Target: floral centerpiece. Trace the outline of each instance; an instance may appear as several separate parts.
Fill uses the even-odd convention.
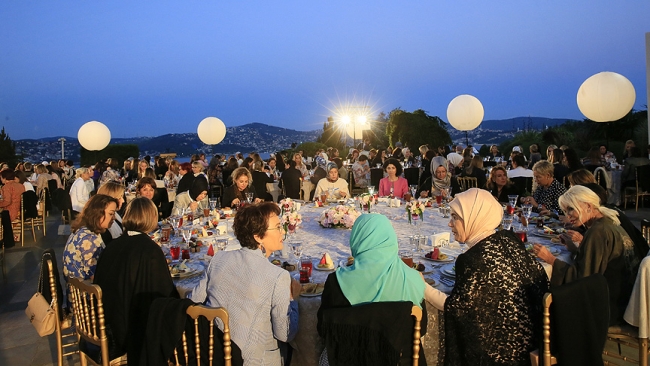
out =
[[[406,204],[406,212],[407,210],[409,225],[414,221],[418,220],[422,221],[423,217],[423,213],[425,209],[425,204],[417,200],[412,200]]]
[[[364,193],[358,196],[358,201],[361,209],[364,211],[370,212],[371,207],[374,203],[374,196],[368,193]]]
[[[280,201],[279,204],[281,210],[280,219],[286,233],[289,234],[294,234],[297,227],[299,225],[302,223],[302,216],[298,212],[301,206],[290,198],[287,198]]]
[[[341,227],[342,228],[350,228],[353,226],[354,222],[361,214],[354,207],[341,205],[338,205],[323,211],[318,220],[318,221],[322,227],[329,228]]]

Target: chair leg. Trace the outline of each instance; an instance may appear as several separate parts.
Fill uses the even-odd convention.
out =
[[[36,243],[35,226],[34,220],[33,218],[29,220],[31,220],[31,229],[33,237],[34,242]]]
[[[639,365],[642,366],[648,366],[648,339],[646,338],[640,338],[639,341]]]

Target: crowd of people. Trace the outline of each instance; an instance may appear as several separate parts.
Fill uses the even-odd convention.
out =
[[[419,147],[420,156],[415,157],[407,147],[372,149],[369,143],[351,150],[344,162],[336,149],[320,150],[308,159],[300,151],[286,157],[279,153],[265,161],[257,154],[214,157],[209,163],[199,154],[188,163],[179,163],[171,159],[129,159],[122,163],[109,159],[89,167],[74,168],[68,162],[38,164],[31,175],[28,162],[15,171],[6,168],[0,174],[4,188],[0,206],[11,221],[19,214],[21,194],[28,190],[37,192],[55,184],[61,189],[68,188],[73,210],[77,212],[62,258],[64,277],[78,277],[98,283],[104,290],[106,319],[116,352],[127,353],[130,363],[137,364],[146,357],[146,334],[152,303],[158,298],[178,299],[163,253],[147,234],[158,228],[158,220],[177,210],[206,208],[207,197],[219,191],[222,207],[239,207],[232,229],[243,249],[217,253],[189,297],[192,301],[229,310],[232,341],[237,345],[245,364],[283,365],[291,356],[289,342],[298,334],[298,297],[301,285],[284,270],[270,263],[268,257],[283,246],[284,228],[280,221],[280,209],[267,194],[265,185],[278,179],[286,197],[299,198],[301,180],[310,179],[314,184],[313,198],[330,191],[338,198],[350,197],[348,178],[360,187],[369,186],[371,166],[380,166],[384,174],[378,184],[379,195],[402,198],[410,190],[403,174],[404,166],[420,166],[418,196],[449,196],[450,218],[448,225],[455,240],[469,247],[455,262],[456,281],[450,295],[429,286],[418,272],[399,259],[397,237],[387,217],[380,215],[362,215],[352,228],[349,245],[355,264],[328,275],[317,319],[318,333],[325,338],[337,331],[330,321],[347,309],[358,322],[373,316],[378,309],[356,315],[356,307],[375,303],[402,302],[421,307],[426,312],[426,302],[444,313],[445,365],[504,364],[527,365],[530,351],[538,347],[541,338],[542,298],[551,286],[560,286],[597,273],[605,276],[609,287],[610,325],[620,324],[640,263],[648,251],[647,242],[621,210],[607,205],[607,193],[596,183],[595,170],[617,164],[614,155],[601,145],[581,161],[573,149],[549,146],[544,157],[537,145],[529,147],[529,157],[517,146],[506,160],[493,145],[487,158],[481,157],[470,147]],[[543,245],[533,245],[531,256],[522,241],[510,231],[499,230],[507,197],[514,194],[542,215],[557,215],[569,229],[559,238],[573,254],[570,263],[558,259]],[[401,365],[411,357],[411,338],[403,338],[385,349],[387,358],[396,355]],[[622,154],[626,168],[650,164],[631,143]],[[355,350],[339,345],[322,353],[321,361],[327,362],[328,355],[355,354]],[[461,177],[475,177],[478,187],[462,190],[457,180]],[[534,180],[534,189],[528,193],[513,181],[519,178]],[[126,204],[125,195],[129,183],[135,185],[136,197]],[[550,279],[535,256],[554,267]],[[177,191],[172,207],[167,198],[169,188]],[[358,331],[354,326],[343,330],[348,336]],[[484,162],[494,162],[487,176]],[[240,205],[250,199],[256,204]]]

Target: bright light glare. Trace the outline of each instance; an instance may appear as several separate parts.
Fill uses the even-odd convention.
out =
[[[360,115],[358,116],[357,117],[357,122],[363,125],[364,123],[365,125],[367,121],[367,117],[364,115]]]
[[[346,115],[341,118],[342,123],[347,125],[348,124],[351,122],[351,118],[350,117]]]

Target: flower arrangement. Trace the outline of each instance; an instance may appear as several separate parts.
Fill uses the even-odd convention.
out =
[[[412,200],[405,205],[408,216],[408,219],[409,223],[412,223],[412,219],[416,220],[424,218],[423,217],[423,213],[425,209],[425,204],[416,200]]]
[[[357,197],[360,207],[363,211],[367,211],[370,212],[370,208],[374,203],[374,196],[368,193],[363,193]]]
[[[296,227],[302,223],[302,216],[298,212],[300,209],[300,204],[294,201],[290,198],[285,198],[278,203],[281,210],[280,217],[281,223],[285,231],[285,239],[290,234],[295,233]]]
[[[318,221],[322,227],[329,228],[337,227],[348,228],[352,228],[355,221],[361,214],[353,207],[341,205],[340,205],[330,208],[324,211],[319,218]]]

